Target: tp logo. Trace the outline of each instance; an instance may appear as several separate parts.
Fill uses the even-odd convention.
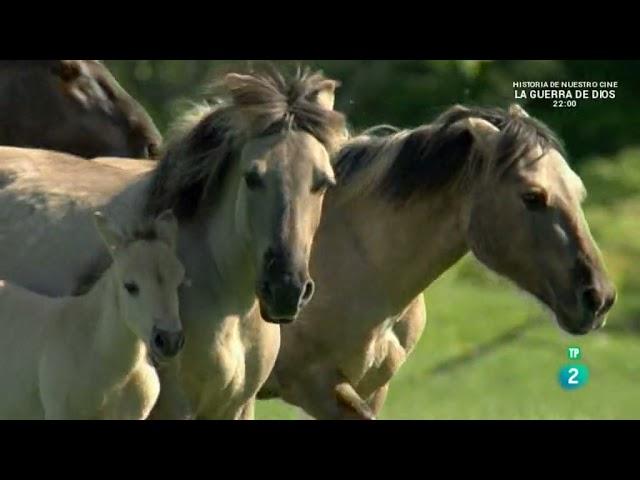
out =
[[[581,351],[580,347],[569,347],[568,350],[568,358],[572,360],[576,360],[580,358],[581,356]]]
[[[574,390],[583,386],[587,383],[589,376],[588,368],[584,364],[576,363],[564,365],[559,372],[558,379],[561,387],[567,390]],[[580,347],[569,347],[567,353],[569,360],[579,360],[582,355]]]

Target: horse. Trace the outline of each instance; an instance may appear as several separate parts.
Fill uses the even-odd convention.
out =
[[[184,342],[178,309],[178,287],[184,279],[184,269],[175,255],[177,222],[172,213],[167,210],[156,219],[126,234],[99,212],[95,212],[95,226],[113,260],[112,265],[85,295],[54,298],[43,296],[4,281],[0,282],[0,325],[3,329],[0,377],[3,393],[0,403],[0,418],[45,419],[145,419],[159,396],[160,385],[156,370],[149,360],[149,354],[157,362],[166,361],[177,354]]]
[[[579,176],[568,165],[562,145],[549,128],[514,103],[508,110],[455,106],[442,113],[434,122],[412,130],[399,130],[381,135],[366,132],[347,141],[333,160],[339,186],[328,193],[311,260],[311,271],[318,284],[316,295],[297,323],[282,329],[281,348],[274,370],[257,398],[279,397],[319,419],[375,419],[382,407],[392,378],[407,358],[425,329],[426,313],[422,291],[470,250],[481,263],[535,297],[553,313],[561,329],[578,336],[603,326],[616,295],[580,205],[587,192]]]
[[[65,152],[89,159],[102,156],[144,158],[156,158],[162,143],[162,137],[152,120],[143,107],[124,90],[102,62],[91,60],[50,60],[46,61],[0,61],[0,145],[45,149]]]
[[[334,93],[337,83],[317,72],[301,70],[292,76],[271,70],[228,74],[213,84],[217,96],[188,121],[169,141],[164,154],[154,169],[131,169],[95,162],[84,162],[56,152],[0,148],[0,276],[42,294],[59,295],[86,291],[109,260],[90,223],[90,212],[97,209],[122,219],[123,225],[172,208],[179,222],[178,257],[185,267],[192,286],[180,289],[180,312],[186,339],[183,351],[167,368],[159,368],[162,390],[150,418],[252,418],[255,395],[273,367],[280,342],[279,324],[293,322],[314,294],[315,285],[309,274],[309,258],[326,190],[336,181],[330,158],[346,136],[345,116],[333,109]]]

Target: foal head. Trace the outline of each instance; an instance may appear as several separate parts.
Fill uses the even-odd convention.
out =
[[[169,210],[158,216],[154,221],[130,235],[125,235],[103,215],[98,212],[94,215],[96,226],[113,259],[113,274],[115,279],[116,301],[127,325],[148,347],[154,358],[161,360],[175,356],[185,343],[179,313],[178,288],[183,281],[185,271],[175,252],[178,228],[176,219]]]
[[[584,334],[603,325],[616,297],[616,292],[605,270],[598,247],[592,237],[581,207],[586,191],[581,179],[569,166],[563,156],[561,147],[546,127],[528,116],[521,107],[514,105],[499,123],[486,118],[468,118],[468,127],[478,149],[478,154],[484,157],[488,166],[486,178],[472,189],[467,231],[470,248],[479,260],[497,272],[506,276],[539,299],[553,311],[560,326],[570,334]]]

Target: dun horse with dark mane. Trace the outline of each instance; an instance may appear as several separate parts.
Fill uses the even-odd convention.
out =
[[[391,380],[421,336],[427,318],[421,291],[470,250],[482,263],[533,295],[552,311],[560,327],[572,334],[584,334],[602,326],[616,296],[580,206],[586,192],[583,183],[564,160],[563,149],[551,131],[515,104],[508,110],[453,107],[431,124],[382,136],[366,133],[347,142],[335,158],[338,186],[328,194],[310,268],[318,284],[317,294],[298,322],[282,330],[282,347],[274,370],[260,396],[278,396],[318,418],[371,418],[381,410]]]

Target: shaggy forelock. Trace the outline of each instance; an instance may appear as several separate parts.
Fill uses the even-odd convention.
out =
[[[238,153],[247,140],[281,132],[285,135],[292,131],[304,131],[316,138],[330,153],[336,150],[346,138],[346,122],[343,114],[326,108],[316,101],[319,93],[331,81],[319,72],[313,73],[307,70],[299,70],[290,78],[273,69],[245,74],[228,74],[213,82],[209,92],[214,97],[207,102],[196,105],[177,122],[178,126],[172,129],[172,138],[152,180],[147,207],[148,213],[155,214],[172,207],[179,218],[191,217],[199,210],[205,198],[212,200],[210,193],[218,190],[225,177],[231,162],[238,158]]]

